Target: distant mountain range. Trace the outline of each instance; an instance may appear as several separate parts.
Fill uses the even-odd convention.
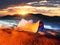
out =
[[[60,16],[52,16],[54,17],[49,16],[45,16],[42,14],[31,14],[33,15],[37,17],[38,17],[43,20],[48,21],[60,22]]]
[[[60,16],[56,16],[50,17],[52,16],[46,16],[42,14],[29,14],[33,16],[32,17],[34,16],[37,17],[42,20],[47,21],[59,22],[60,22]],[[0,20],[14,20],[12,19],[17,20],[23,18],[20,16],[15,16],[17,15],[12,16],[8,15],[6,16],[0,17]],[[26,18],[27,18],[27,17],[26,16]]]

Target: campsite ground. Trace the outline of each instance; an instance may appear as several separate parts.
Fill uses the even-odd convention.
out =
[[[12,29],[12,30],[7,29],[3,29],[1,30],[0,28],[0,45],[60,45],[60,40],[59,36],[57,37],[58,36],[49,35],[45,35],[44,33],[40,34],[42,33],[35,33],[23,31],[17,31]],[[42,34],[43,34],[43,35],[42,36]]]

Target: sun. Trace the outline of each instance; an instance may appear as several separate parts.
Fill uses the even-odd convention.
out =
[[[25,16],[29,13],[24,11],[19,13],[23,16]]]
[[[29,9],[31,8],[27,6],[23,6],[21,7],[16,7],[18,8],[16,13],[22,15],[20,16],[25,16],[31,13],[33,13],[31,9]]]
[[[20,9],[18,12],[18,14],[23,15],[21,16],[25,16],[30,13],[28,9],[22,8],[24,9]]]

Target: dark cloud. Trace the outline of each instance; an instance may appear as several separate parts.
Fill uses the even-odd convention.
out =
[[[14,5],[22,3],[30,2],[35,1],[40,1],[38,0],[0,0],[0,9],[3,8],[4,8],[10,5]]]
[[[0,9],[3,8],[8,7],[10,5],[14,5],[22,3],[30,2],[37,1],[42,1],[40,0],[0,0]],[[56,2],[56,1],[60,1],[60,0],[46,0],[49,1]],[[57,2],[59,3],[60,3],[60,2]]]

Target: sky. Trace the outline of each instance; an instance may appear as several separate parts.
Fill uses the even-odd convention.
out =
[[[38,0],[0,0],[0,8],[3,8],[8,6],[9,5],[13,5],[23,3],[35,1],[40,1]]]
[[[42,0],[0,0],[0,8],[3,8],[9,5],[13,5],[22,3],[23,2],[24,3],[29,2],[40,1]],[[53,2],[56,1],[60,1],[58,0],[48,0]]]
[[[45,4],[43,4],[44,5],[44,7],[43,6],[42,7],[40,7],[40,4],[42,4],[41,2],[41,0],[0,0],[0,16],[4,16],[4,15],[14,15],[14,14],[20,14],[20,13],[24,12],[24,15],[25,13],[33,13],[33,14],[36,14],[39,13],[39,14],[42,14],[47,16],[60,16],[60,4],[59,3],[60,1],[59,0],[56,1],[56,0],[50,0],[51,1],[46,4],[46,1],[44,2]],[[49,6],[51,6],[51,7],[47,7],[47,5]],[[56,6],[56,7],[52,7],[52,6]],[[21,6],[21,5],[24,5],[24,6]],[[26,6],[27,4],[28,6]],[[58,4],[57,3],[58,2]],[[51,6],[51,5],[53,5]],[[56,4],[55,3],[56,3]],[[46,4],[46,5],[45,4]],[[26,8],[27,7],[27,8]],[[23,10],[22,10],[23,9]]]
[[[45,2],[41,2],[41,0],[4,0],[0,0],[0,16],[11,15],[18,14],[22,14],[23,11],[24,14],[27,13],[40,14],[42,14],[48,16],[60,16],[60,0],[47,0],[47,1],[45,0],[46,1]],[[48,1],[50,1],[51,2],[46,2]],[[45,6],[40,6],[43,5]],[[43,0],[42,0],[43,1],[45,1]],[[22,7],[22,5],[23,5],[23,6]],[[57,7],[54,7],[55,6]]]

